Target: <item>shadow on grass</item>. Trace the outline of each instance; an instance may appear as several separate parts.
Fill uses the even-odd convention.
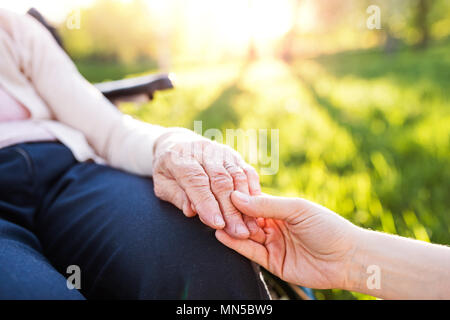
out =
[[[233,83],[223,90],[221,93],[207,108],[195,115],[193,121],[202,121],[203,125],[203,131],[212,128],[223,129],[225,125],[230,125],[237,126],[239,123],[239,118],[234,109],[232,105],[232,99],[242,92],[238,87],[236,83]]]
[[[225,129],[225,127],[237,127],[241,121],[233,106],[233,99],[243,93],[243,90],[239,87],[239,83],[248,68],[249,64],[245,64],[240,70],[237,76],[220,94],[209,106],[202,111],[196,114],[192,121],[202,121],[204,131],[210,128]]]
[[[373,79],[383,77],[387,77],[394,80],[399,85],[406,86],[411,85],[419,81],[428,81],[443,88],[450,86],[450,78],[447,71],[450,70],[450,59],[448,53],[450,50],[450,39],[436,43],[424,50],[416,50],[410,47],[405,47],[398,51],[393,53],[385,53],[381,49],[348,51],[330,55],[323,55],[313,60],[319,63],[330,73],[337,77],[352,76],[365,79]]]

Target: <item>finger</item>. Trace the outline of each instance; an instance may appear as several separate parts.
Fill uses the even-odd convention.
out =
[[[223,165],[230,175],[232,177],[234,186],[234,190],[236,190],[246,194],[249,194],[249,184],[247,178],[247,176],[244,171],[237,163],[228,161],[224,161]]]
[[[261,219],[264,220],[263,218],[259,218],[251,217],[247,215],[241,213],[243,220],[247,227],[250,232],[250,237],[248,238],[259,243],[264,243],[266,236],[264,230],[263,231],[264,224],[262,224],[258,223],[257,219]]]
[[[260,195],[261,193],[261,189],[259,176],[255,169],[251,166],[245,163],[243,165],[243,169],[247,177],[249,187],[250,195]]]
[[[156,196],[162,200],[172,203],[174,205],[179,209],[183,211],[184,215],[188,217],[192,217],[196,215],[194,211],[192,210],[191,203],[183,189],[181,188],[175,180],[168,178],[161,174],[155,174],[154,177],[154,191]]]
[[[255,169],[251,166],[245,162],[242,164],[244,172],[246,173],[249,184],[250,195],[254,196],[255,195],[260,195],[262,194],[259,176]],[[261,228],[264,228],[265,224],[265,222],[264,218],[258,217],[260,218],[256,218],[257,225]]]
[[[260,217],[258,218],[256,218],[257,223],[260,228],[264,228],[265,226],[265,219]]]
[[[266,239],[266,235],[263,229],[258,225],[257,220],[256,218],[248,216],[244,214],[243,217],[244,221],[246,224],[250,232],[250,236],[249,239],[255,241],[259,243],[264,243]]]
[[[265,195],[255,196],[249,196],[240,192],[236,191],[232,193],[231,198],[234,205],[243,213],[253,217],[272,218],[290,221],[292,219],[300,214],[301,212],[302,199],[296,198],[288,198]]]
[[[194,208],[193,212],[197,212],[203,222],[207,225],[215,229],[220,229],[226,226],[218,203],[210,189],[210,184],[208,176],[198,162],[193,162],[182,166],[176,166],[172,169],[172,173],[176,180],[187,195]]]
[[[234,159],[236,161],[232,162],[225,160],[223,165],[233,179],[234,186],[234,190],[249,194],[249,186],[247,176],[244,171],[238,163],[239,159]],[[262,243],[265,239],[265,234],[263,230],[259,227],[254,217],[243,215],[243,220],[248,229],[250,233],[250,239]]]
[[[203,165],[207,174],[209,177],[211,189],[218,202],[226,224],[224,230],[234,237],[245,239],[249,237],[250,233],[242,218],[241,214],[231,202],[230,195],[234,188],[233,180],[232,178],[222,164],[215,161],[206,161]]]
[[[228,247],[234,250],[247,258],[257,263],[268,270],[268,255],[267,251],[263,245],[247,239],[237,239],[230,236],[222,230],[217,230],[215,234],[217,239],[222,243]]]
[[[260,229],[256,221],[256,218],[245,215],[242,215],[244,223],[245,223],[249,230],[251,235],[254,234],[256,234]]]

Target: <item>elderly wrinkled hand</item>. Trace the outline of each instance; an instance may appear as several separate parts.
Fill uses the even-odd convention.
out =
[[[234,189],[247,194],[256,195],[261,193],[259,178],[254,168],[247,164],[236,151],[229,147],[210,140],[187,130],[177,132],[169,133],[159,138],[155,143],[153,171],[154,188],[156,196],[163,200],[170,202],[180,209],[188,217],[192,217],[197,214],[203,223],[215,229],[223,229],[232,237],[244,239],[249,238],[260,239],[265,236],[256,219],[241,215],[231,201],[230,196]]]

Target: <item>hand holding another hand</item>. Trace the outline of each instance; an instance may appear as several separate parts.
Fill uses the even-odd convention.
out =
[[[360,229],[335,213],[319,205],[300,198],[284,198],[265,195],[251,196],[238,192],[232,192],[232,203],[244,214],[253,217],[265,217],[265,224],[263,228],[265,236],[263,241],[245,240],[232,238],[221,230],[216,231],[216,236],[219,241],[257,263],[284,280],[297,284],[313,288],[347,288],[347,275],[350,267],[350,263],[357,247]]]
[[[242,216],[232,203],[230,197],[232,190],[238,190],[243,193],[255,195],[261,192],[258,175],[254,169],[244,161],[238,153],[228,146],[207,139],[188,130],[184,130],[164,135],[157,140],[154,152],[155,156],[153,177],[156,196],[175,205],[188,217],[198,215],[202,222],[214,229],[223,229],[230,235],[236,238],[245,239],[250,237],[261,240],[264,234],[254,218]]]
[[[304,199],[275,197],[261,194],[258,176],[253,168],[245,163],[233,149],[206,139],[187,130],[182,133],[172,133],[162,137],[155,145],[154,182],[156,195],[180,208],[187,217],[198,215],[203,222],[216,230],[216,237],[220,242],[255,262],[286,281],[307,287],[321,289],[338,288],[361,292],[383,298],[400,299],[449,299],[450,248],[446,247],[360,228],[328,209]]]

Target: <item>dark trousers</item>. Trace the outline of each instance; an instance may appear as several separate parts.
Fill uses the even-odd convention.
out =
[[[90,162],[77,162],[68,148],[59,143],[42,143],[20,144],[0,149],[0,299],[251,299],[264,299],[268,297],[259,274],[250,262],[218,242],[214,237],[213,231],[201,223],[198,218],[188,219],[175,207],[156,198],[154,194],[152,180]],[[81,286],[80,290],[68,288],[66,278],[77,284],[73,276],[80,275]]]

